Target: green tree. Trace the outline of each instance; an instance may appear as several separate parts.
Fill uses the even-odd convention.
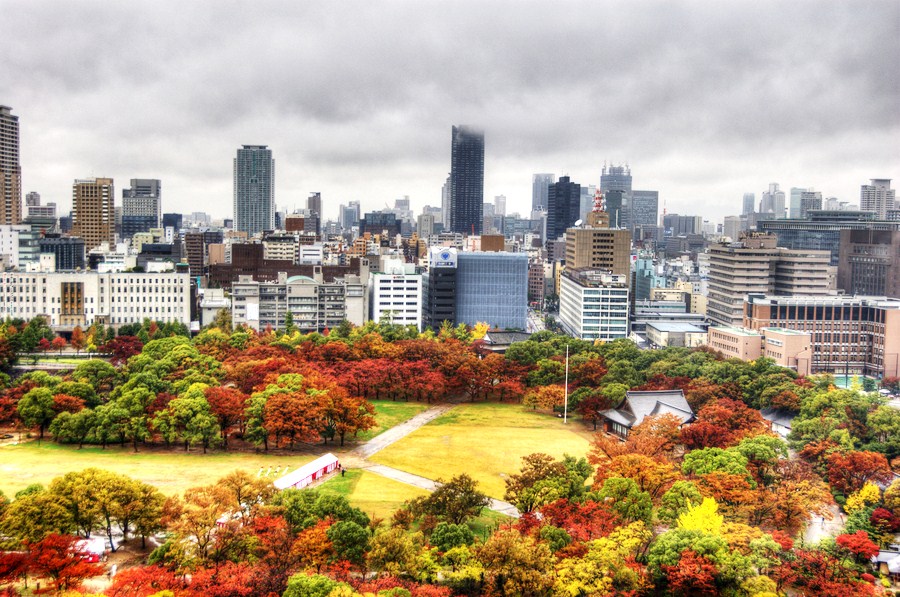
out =
[[[608,503],[612,509],[623,519],[630,522],[635,521],[641,521],[649,523],[652,517],[652,501],[650,496],[647,492],[641,491],[636,482],[631,479],[616,477],[605,480],[597,495],[598,501]]]
[[[708,448],[689,451],[685,456],[682,465],[682,471],[688,475],[703,475],[715,472],[721,472],[733,475],[747,475],[748,459],[736,449]]]
[[[434,529],[430,537],[430,543],[436,547],[442,552],[446,552],[455,547],[465,546],[474,544],[475,536],[467,524],[455,524],[444,522],[440,522]]]
[[[35,492],[17,495],[16,499],[6,507],[0,520],[0,534],[6,537],[12,537],[19,541],[38,542],[50,533],[65,534],[75,532],[76,526],[64,499],[46,490],[40,490]],[[6,549],[18,547],[9,544]]]
[[[662,521],[669,524],[674,524],[680,514],[687,510],[689,506],[701,504],[703,498],[698,488],[693,482],[687,481],[676,481],[669,490],[663,494],[657,514],[658,518]]]
[[[342,587],[349,588],[349,585],[337,581],[323,575],[315,574],[310,575],[304,574],[295,574],[288,579],[287,587],[282,597],[328,597]]]
[[[31,390],[24,395],[20,400],[17,406],[18,413],[24,424],[29,427],[39,426],[39,438],[43,439],[45,429],[51,422],[57,413],[54,409],[55,403],[53,397],[53,393],[47,388],[39,387]]]
[[[80,450],[89,436],[94,430],[98,423],[98,418],[96,413],[90,408],[86,408],[76,413],[63,412],[56,416],[49,427],[50,432],[58,442],[69,443],[77,443]]]
[[[330,527],[325,534],[332,543],[338,559],[346,560],[354,564],[361,565],[365,559],[365,553],[368,548],[369,540],[368,530],[352,521],[340,521]]]
[[[447,481],[437,480],[437,488],[427,496],[423,496],[410,501],[410,510],[416,515],[430,515],[454,524],[461,524],[470,518],[479,516],[482,509],[488,506],[490,502],[489,498],[477,489],[477,482],[468,475],[464,473]]]

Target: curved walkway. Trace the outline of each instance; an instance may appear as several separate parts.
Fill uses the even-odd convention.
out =
[[[452,409],[456,405],[450,404],[443,404],[434,406],[377,436],[351,452],[351,459],[346,463],[354,467],[364,469],[390,479],[429,491],[433,491],[438,487],[437,483],[433,480],[406,472],[392,467],[368,462],[368,458]],[[520,513],[512,504],[491,498],[489,509],[514,518],[520,517]]]

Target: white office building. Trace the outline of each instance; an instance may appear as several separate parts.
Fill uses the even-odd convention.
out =
[[[421,274],[415,273],[414,264],[406,264],[400,259],[385,258],[381,271],[372,273],[369,278],[370,306],[370,316],[373,321],[402,325],[415,325],[422,332],[423,318],[423,279]]]
[[[616,275],[600,270],[586,269],[565,270],[560,278],[560,321],[567,333],[579,339],[608,341],[628,337],[629,299],[629,285],[628,276]]]
[[[188,273],[101,273],[94,271],[72,272],[44,272],[0,272],[0,318],[15,318],[30,319],[40,315],[48,317],[51,328],[58,331],[68,331],[76,326],[87,327],[97,321],[106,325],[118,326],[122,324],[139,323],[147,318],[163,322],[179,322],[189,325],[191,308],[190,277]]]

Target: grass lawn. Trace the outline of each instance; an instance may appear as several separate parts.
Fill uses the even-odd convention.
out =
[[[504,478],[519,471],[521,457],[536,452],[542,452],[558,458],[565,453],[580,457],[585,455],[589,449],[591,433],[578,421],[574,420],[565,425],[559,418],[531,411],[518,404],[475,403],[461,405],[373,456],[370,460],[431,479],[448,478],[466,472],[480,483],[480,489],[492,497],[502,499],[505,489]]]
[[[407,402],[384,400],[374,400],[371,401],[375,408],[375,414],[377,426],[369,430],[360,433],[355,438],[359,443],[366,441],[407,420],[432,406],[427,403],[413,402]]]
[[[9,497],[32,483],[48,485],[51,480],[68,472],[91,467],[102,468],[152,484],[168,495],[180,493],[192,486],[210,484],[238,468],[255,474],[262,467],[275,469],[287,467],[291,470],[314,459],[313,455],[304,454],[292,455],[270,455],[247,453],[210,453],[203,456],[198,449],[187,453],[180,452],[144,451],[135,454],[130,448],[111,447],[104,450],[98,447],[86,447],[80,450],[72,446],[62,446],[46,441],[39,445],[34,441],[17,445],[0,445],[0,489]]]
[[[346,496],[353,506],[357,507],[370,516],[388,519],[394,511],[400,507],[404,501],[427,494],[425,490],[392,480],[377,474],[358,469],[348,471],[344,477],[337,476],[324,483],[319,489],[323,492],[335,493]]]

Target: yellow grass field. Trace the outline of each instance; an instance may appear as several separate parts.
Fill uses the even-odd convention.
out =
[[[561,419],[527,410],[520,405],[479,403],[460,405],[436,420],[371,457],[372,461],[432,479],[447,478],[466,472],[480,483],[480,489],[492,497],[502,499],[505,490],[504,478],[519,471],[521,457],[536,452],[542,452],[558,458],[566,453],[580,457],[586,455],[590,444],[590,434],[580,421],[572,420],[565,426]]]
[[[305,454],[291,455],[272,455],[245,453],[211,453],[204,455],[195,450],[189,453],[153,451],[132,452],[131,448],[106,448],[86,447],[80,450],[72,446],[60,446],[48,441],[39,445],[34,441],[17,445],[0,445],[0,489],[9,497],[33,483],[48,485],[51,480],[68,472],[91,467],[102,468],[152,484],[167,495],[178,494],[193,486],[209,484],[237,469],[243,469],[256,474],[262,466],[265,470],[288,467],[293,469],[314,459],[314,455]]]
[[[371,517],[387,518],[406,501],[427,494],[425,490],[392,480],[377,474],[357,469],[349,471],[346,477],[337,476],[322,484],[318,489],[323,492],[332,492],[346,496],[354,506],[359,508]]]

